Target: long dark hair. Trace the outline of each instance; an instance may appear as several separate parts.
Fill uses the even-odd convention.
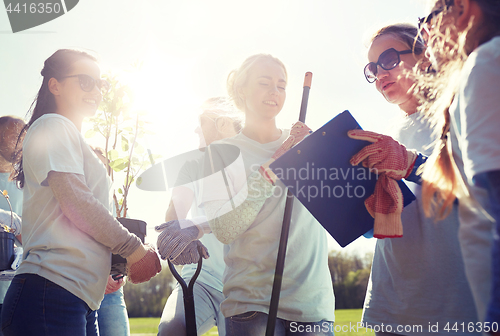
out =
[[[86,52],[72,49],[60,49],[45,60],[43,69],[40,71],[43,78],[42,84],[27,114],[27,120],[29,117],[29,121],[25,126],[21,132],[20,137],[24,135],[32,124],[43,115],[56,112],[56,105],[55,98],[49,89],[48,83],[51,78],[60,79],[70,72],[72,66],[76,61],[87,58],[97,62],[95,57]],[[14,165],[15,171],[13,180],[16,180],[21,189],[24,185],[24,174],[22,162],[22,153],[20,149],[16,154],[17,159]]]
[[[479,45],[489,41],[494,37],[500,35],[500,1],[496,0],[474,0],[482,10],[483,20],[482,25],[478,28],[486,32],[479,41]]]

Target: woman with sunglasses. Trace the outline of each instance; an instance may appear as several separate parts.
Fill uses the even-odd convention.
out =
[[[365,325],[373,327],[376,335],[413,335],[422,334],[450,335],[445,326],[451,328],[457,323],[475,323],[477,319],[472,296],[465,274],[458,239],[458,215],[455,208],[447,220],[436,223],[424,216],[421,200],[421,191],[414,167],[420,165],[430,153],[428,147],[432,142],[432,128],[422,120],[417,97],[411,91],[416,79],[411,72],[414,67],[426,68],[428,62],[424,56],[425,44],[417,36],[417,27],[409,24],[393,24],[380,29],[372,38],[368,53],[369,62],[364,70],[367,81],[373,84],[389,103],[398,105],[402,112],[400,119],[391,132],[395,140],[388,136],[358,130],[349,132],[350,137],[374,142],[355,156],[354,164],[361,162],[372,168],[379,168],[379,152],[390,153],[385,161],[386,167],[393,163],[395,157],[407,166],[397,168],[407,180],[417,199],[394,216],[400,216],[401,227],[388,223],[391,213],[386,216],[381,228],[376,225],[374,235],[380,238],[376,244],[371,273],[365,300],[362,320]],[[470,334],[466,331],[458,331],[457,335]],[[373,149],[375,154],[368,155]]]
[[[460,213],[460,237],[467,274],[473,292],[480,321],[485,323],[476,327],[484,327],[482,331],[500,331],[500,134],[500,96],[499,92],[500,74],[500,1],[494,0],[435,0],[431,15],[419,21],[428,32],[428,48],[434,57],[437,75],[424,86],[435,99],[429,103],[429,114],[441,136],[424,170],[423,196],[427,212],[444,218],[455,197],[459,197]]]
[[[24,189],[23,220],[22,230],[24,251],[23,260],[6,295],[2,312],[2,330],[5,335],[98,335],[95,311],[103,298],[110,270],[111,253],[119,254],[127,259],[129,281],[136,283],[147,281],[161,270],[159,259],[153,247],[143,245],[137,237],[126,230],[111,214],[112,204],[109,195],[109,181],[104,167],[90,146],[86,144],[80,132],[83,119],[94,115],[99,105],[106,83],[100,79],[100,70],[95,58],[84,52],[64,49],[57,51],[46,60],[42,70],[43,82],[36,98],[23,143],[23,152],[17,167],[17,180]]]

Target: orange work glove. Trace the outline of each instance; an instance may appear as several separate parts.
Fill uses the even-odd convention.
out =
[[[127,275],[130,282],[136,284],[148,281],[157,274],[161,271],[161,267],[160,260],[156,252],[154,247],[148,244],[144,245],[141,244],[139,248],[134,251],[130,256],[126,258],[127,262]]]
[[[411,172],[418,154],[413,150],[407,150],[405,146],[388,136],[368,131],[358,130],[349,130],[348,135],[350,138],[372,142],[372,144],[366,146],[351,158],[350,162],[353,166],[361,163],[372,171],[379,175],[375,188],[374,194],[365,200],[365,205],[369,213],[375,219],[374,224],[374,237],[379,238],[387,238],[402,237],[403,231],[401,220],[401,215],[403,208],[403,197],[397,181],[408,176]]]
[[[301,141],[308,135],[312,133],[312,130],[306,125],[299,121],[293,124],[288,137],[273,155],[271,159],[265,163],[259,168],[259,172],[262,174],[265,179],[273,185],[277,179],[277,177],[268,166],[290,149]]]

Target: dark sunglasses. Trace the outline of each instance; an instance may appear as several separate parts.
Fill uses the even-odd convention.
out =
[[[95,85],[101,91],[102,95],[106,94],[110,88],[110,84],[105,80],[101,79],[96,80],[90,76],[85,74],[76,74],[78,75],[73,75],[62,77],[61,78],[61,79],[73,77],[77,77],[78,78],[81,89],[86,92],[90,92],[94,89]]]
[[[398,51],[393,48],[390,48],[382,53],[379,57],[377,63],[371,62],[366,65],[364,69],[364,73],[366,80],[370,83],[376,82],[378,70],[378,66],[385,70],[392,70],[401,62],[400,55],[414,52],[410,49],[402,51]]]

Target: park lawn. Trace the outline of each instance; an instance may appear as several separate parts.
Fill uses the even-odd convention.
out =
[[[335,313],[336,317],[335,330],[335,335],[358,336],[369,336],[374,335],[374,332],[369,329],[362,328],[356,329],[357,324],[360,320],[362,311],[361,309],[347,309],[345,310],[336,310]],[[129,318],[131,335],[137,334],[150,335],[152,336],[157,334],[157,327],[161,318]],[[215,327],[202,336],[218,336],[217,330]]]

